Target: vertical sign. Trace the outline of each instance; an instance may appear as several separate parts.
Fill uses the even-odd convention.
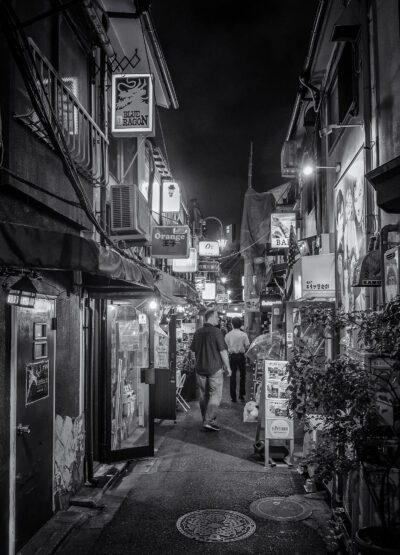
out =
[[[290,418],[288,404],[288,394],[287,389],[288,385],[287,372],[287,361],[265,360],[264,372],[265,388],[265,435],[266,439],[276,439],[289,440],[294,439],[293,424],[293,420]]]
[[[295,230],[296,226],[296,213],[291,213],[276,212],[271,214],[271,248],[275,248],[280,249],[289,247],[289,239],[291,225]]]
[[[153,111],[154,107],[153,98],[153,83],[151,74],[112,74],[112,134],[115,136],[121,136],[128,137],[137,135],[139,133],[146,133],[151,134],[153,131]]]
[[[172,181],[163,181],[162,186],[162,212],[180,213],[181,201],[180,189],[178,184]]]

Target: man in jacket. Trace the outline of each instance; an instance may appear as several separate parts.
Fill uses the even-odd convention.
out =
[[[246,367],[245,354],[250,344],[247,334],[240,329],[241,325],[241,319],[235,316],[232,320],[233,329],[225,335],[225,340],[228,347],[229,356],[232,373],[230,379],[230,392],[232,402],[236,402],[236,377],[237,371],[238,369],[240,374],[239,397],[240,401],[244,402],[246,393],[245,389],[246,385]]]
[[[218,312],[214,309],[210,309],[205,312],[204,318],[205,322],[204,326],[195,331],[190,348],[195,354],[196,364],[196,375],[199,392],[199,401],[203,422],[203,429],[207,431],[220,431],[216,421],[218,409],[221,401],[224,375],[224,370],[229,377],[231,373],[227,347],[224,338],[221,332],[218,328]]]

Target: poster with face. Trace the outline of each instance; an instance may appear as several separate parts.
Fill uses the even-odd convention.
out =
[[[353,276],[357,260],[366,253],[365,214],[364,173],[363,151],[361,151],[356,158],[337,186],[335,192],[336,253],[336,280],[339,306],[346,312],[365,309],[365,293],[364,288],[351,287]]]

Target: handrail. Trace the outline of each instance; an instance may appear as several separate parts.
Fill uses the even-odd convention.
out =
[[[70,154],[78,169],[86,178],[95,183],[104,184],[107,178],[107,150],[108,140],[105,134],[80,102],[77,96],[77,90],[78,82],[72,78],[62,78],[49,61],[42,53],[33,40],[29,38],[29,43],[41,84],[42,95],[46,97],[46,103],[50,112],[55,115],[62,129],[64,138],[67,144]],[[34,110],[27,109],[25,114],[14,116],[25,124],[47,144],[50,145],[47,135]]]

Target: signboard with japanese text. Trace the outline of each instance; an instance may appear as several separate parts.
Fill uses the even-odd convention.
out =
[[[197,275],[196,277],[195,275],[195,280],[194,282],[196,291],[200,293],[203,291],[204,291],[206,280],[206,276],[201,276]]]
[[[334,253],[324,254],[301,257],[294,265],[293,269],[294,283],[294,299],[307,298],[331,298],[335,297],[335,268]]]
[[[271,248],[275,248],[280,249],[289,247],[289,237],[291,225],[295,230],[296,226],[296,213],[291,213],[275,212],[271,214]]]
[[[111,112],[112,134],[116,136],[130,137],[145,133],[149,134],[153,134],[153,112],[154,108],[153,93],[153,83],[151,74],[112,74],[112,108]]]
[[[217,257],[220,255],[220,251],[219,246],[217,241],[200,241],[199,244],[199,256],[213,257]]]
[[[188,258],[182,259],[173,259],[172,264],[172,268],[174,272],[179,273],[192,273],[197,271],[198,264],[197,251],[195,248],[190,248],[190,253]]]
[[[181,208],[181,200],[180,187],[176,182],[164,180],[162,184],[162,212],[179,213]]]
[[[250,312],[259,312],[260,308],[260,301],[259,297],[250,297],[249,299],[245,300],[245,309]]]
[[[229,301],[229,295],[226,293],[217,293],[216,296],[215,301],[216,299],[216,303],[221,304],[227,304]]]
[[[264,360],[264,367],[265,399],[265,429],[266,439],[294,439],[293,421],[290,417],[288,406],[288,390],[287,361],[273,360]]]
[[[186,225],[184,226],[154,226],[152,230],[152,256],[155,258],[187,259],[189,257],[190,239],[190,227]]]
[[[220,264],[218,261],[206,260],[200,260],[198,264],[198,271],[203,272],[218,273],[220,269]]]

